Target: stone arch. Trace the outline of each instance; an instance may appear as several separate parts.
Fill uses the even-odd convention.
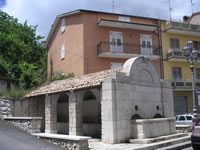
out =
[[[162,118],[164,117],[160,114],[159,113],[155,114],[153,118]]]
[[[134,114],[131,118],[131,120],[142,119],[144,119],[138,114]]]
[[[123,72],[127,75],[125,76],[129,76],[131,81],[139,82],[140,83],[155,84],[160,86],[160,76],[159,72],[158,72],[156,67],[152,62],[151,60],[142,56],[138,57],[136,57],[132,58],[125,62],[122,72]]]
[[[58,99],[57,102],[57,129],[59,134],[68,134],[69,132],[69,98],[67,94],[61,94]]]
[[[93,90],[87,90],[84,95],[83,98],[83,104],[82,102],[83,107],[82,112],[83,110],[83,134],[87,136],[98,137],[100,137],[101,131],[101,108],[100,101],[97,100],[100,99],[96,97],[97,93],[95,95],[95,91]]]
[[[90,90],[89,90],[84,94],[83,101],[83,123],[100,123],[100,120],[98,119],[101,119],[97,117],[99,117],[99,113],[101,112],[98,112],[99,108],[98,108],[99,106],[99,102],[98,102],[96,97],[92,91]]]

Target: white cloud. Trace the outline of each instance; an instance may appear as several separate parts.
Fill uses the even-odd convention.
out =
[[[15,17],[19,19],[22,23],[27,20],[29,25],[38,25],[38,34],[47,36],[48,33],[54,21],[56,16],[63,13],[77,9],[87,9],[101,11],[107,11],[112,12],[112,0],[56,0],[58,1],[52,0],[36,0],[32,1],[24,0],[7,0],[7,5],[2,10]],[[164,19],[169,19],[169,9],[168,0],[115,0],[115,13],[123,13],[132,15],[136,15],[148,17],[154,17]],[[190,0],[171,0],[171,5],[173,9],[172,14],[172,19],[177,20],[182,20],[183,15],[191,15],[191,9]],[[200,11],[200,0],[192,0],[196,4],[192,7],[194,11]]]

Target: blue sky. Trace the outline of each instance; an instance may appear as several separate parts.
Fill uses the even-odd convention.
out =
[[[4,7],[6,4],[6,0],[0,0],[0,8]]]
[[[0,0],[0,10],[1,9],[6,12],[10,15],[15,17],[19,19],[22,23],[27,20],[29,25],[38,25],[38,29],[37,33],[44,36],[47,36],[54,21],[56,16],[63,13],[74,10],[79,9],[86,9],[100,11],[112,12],[112,0],[53,0],[6,0],[6,5],[3,7],[1,7],[5,2],[5,0]],[[115,7],[114,11],[117,13],[122,13],[132,15],[136,15],[140,16],[151,17],[169,20],[169,5],[168,0],[114,0]],[[172,14],[172,20],[178,21],[182,21],[183,15],[188,15],[188,16],[192,14],[190,2],[192,0],[171,0]],[[200,11],[200,0],[193,0],[194,5],[193,6],[193,11],[196,12]]]

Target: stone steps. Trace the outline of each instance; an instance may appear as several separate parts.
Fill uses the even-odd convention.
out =
[[[154,138],[140,139],[130,139],[129,142],[135,144],[148,144],[157,142],[162,141],[173,139],[181,137],[184,137],[188,135],[187,133],[178,133],[176,134],[175,134],[163,136],[158,137]]]
[[[170,139],[166,140],[153,143],[149,144],[147,144],[144,146],[136,148],[131,149],[134,150],[158,150],[156,149],[163,150],[177,150],[182,148],[180,147],[183,147],[185,148],[190,146],[190,143],[187,142],[190,142],[190,135],[186,135],[188,136],[185,136],[177,138]],[[185,145],[187,147],[184,147]]]
[[[155,149],[158,150],[181,150],[185,148],[187,148],[191,146],[191,141],[186,142],[182,143],[169,146],[161,148]]]

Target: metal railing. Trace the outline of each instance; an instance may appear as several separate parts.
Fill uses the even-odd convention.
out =
[[[180,87],[185,88],[192,88],[192,81],[187,81],[179,80],[181,81],[177,80],[179,81],[173,81],[171,82],[173,87],[179,88],[177,87],[182,88]],[[200,81],[196,81],[198,82],[195,82],[195,86],[200,87]]]
[[[184,53],[182,49],[170,49],[169,51],[168,49],[167,57],[168,59],[173,58],[182,58],[186,59],[186,56],[185,58]],[[198,50],[199,53],[197,59],[200,59],[200,51]]]
[[[171,27],[173,27],[183,29],[195,31],[199,31],[200,33],[200,25],[190,24],[183,23],[179,22],[171,22]]]
[[[132,54],[149,55],[160,55],[160,50],[159,46],[153,46],[155,45],[147,47],[146,48],[139,44],[131,43],[121,43],[120,45],[116,46],[114,42],[101,41],[97,46],[97,54],[99,55],[103,53],[109,52],[110,53],[115,53]],[[142,51],[143,47],[145,49],[143,53]],[[116,50],[115,48],[116,47]]]

